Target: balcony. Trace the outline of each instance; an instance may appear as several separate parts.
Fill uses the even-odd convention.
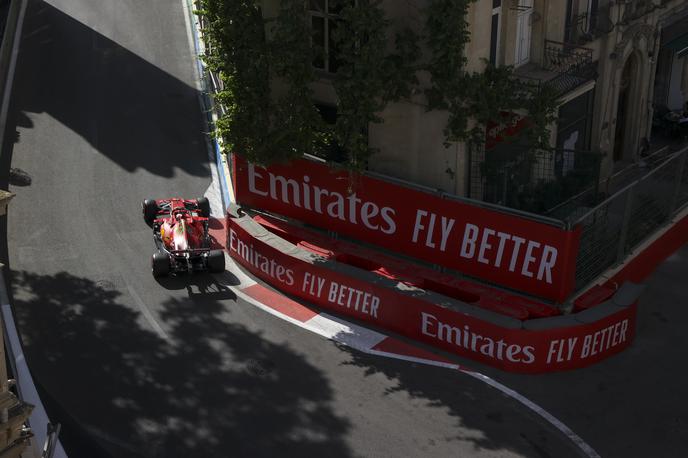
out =
[[[593,49],[570,44],[546,40],[541,64],[532,62],[520,67],[515,70],[515,74],[525,81],[553,89],[558,98],[597,77],[596,65],[593,61]]]

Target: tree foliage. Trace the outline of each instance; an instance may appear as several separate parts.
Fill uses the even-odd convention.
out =
[[[392,32],[395,27],[385,16],[381,0],[330,0],[330,5],[339,7],[337,20],[333,22],[333,49],[337,50],[337,71],[332,80],[337,98],[337,120],[333,126],[325,124],[314,104],[311,86],[320,77],[313,68],[314,58],[324,51],[312,45],[308,2],[301,0],[280,0],[278,16],[264,19],[258,0],[200,0],[200,13],[206,20],[204,34],[208,45],[205,59],[210,69],[219,74],[224,86],[215,99],[226,108],[226,113],[217,120],[215,134],[222,139],[227,150],[239,152],[253,162],[264,164],[292,159],[306,153],[319,153],[329,144],[336,144],[346,155],[346,166],[353,170],[364,168],[374,149],[369,146],[367,133],[369,125],[382,122],[379,114],[391,103],[409,98],[419,86],[416,76],[418,69],[429,72],[431,84],[425,91],[429,110],[447,110],[450,116],[445,129],[446,142],[482,142],[485,137],[485,127],[490,123],[500,124],[503,111],[527,111],[532,123],[528,133],[535,144],[547,144],[549,139],[547,125],[553,120],[556,104],[552,93],[523,84],[514,77],[512,68],[487,66],[484,72],[466,73],[465,47],[470,38],[466,16],[471,0],[431,0],[424,13],[426,19],[422,38],[430,52],[426,64],[419,65],[421,39],[409,27]]]
[[[209,68],[219,74],[225,87],[216,96],[216,100],[227,108],[227,113],[218,120],[215,134],[222,138],[227,149],[240,152],[250,160],[261,164],[292,159],[306,153],[314,153],[333,141],[347,154],[347,165],[354,170],[362,168],[374,150],[368,146],[367,131],[369,123],[382,122],[378,115],[388,103],[409,95],[411,85],[415,83],[415,72],[411,67],[419,52],[414,34],[409,30],[397,34],[395,52],[388,52],[387,37],[389,22],[385,17],[379,0],[331,0],[331,4],[342,6],[337,30],[333,38],[337,49],[342,50],[337,57],[340,67],[333,81],[338,100],[338,116],[335,126],[327,126],[322,120],[314,104],[310,86],[317,78],[311,63],[319,50],[311,45],[307,2],[300,0],[281,0],[278,17],[264,20],[258,1],[220,0],[201,0],[201,13],[207,20],[205,35],[210,46],[206,58]],[[284,91],[272,92],[273,84]]]
[[[216,135],[222,139],[226,148],[233,151],[239,151],[251,161],[263,164],[291,159],[313,151],[323,135],[323,123],[312,101],[312,94],[309,85],[316,79],[312,64],[314,53],[307,38],[310,33],[304,2],[300,0],[282,0],[279,13],[273,21],[265,21],[258,1],[202,0],[200,13],[206,18],[205,38],[209,46],[205,58],[209,68],[220,75],[224,88],[215,95],[217,101],[228,110],[216,123]],[[274,82],[280,82],[285,91],[274,97],[272,90]]]
[[[200,13],[206,18],[205,37],[208,51],[205,58],[209,68],[219,74],[225,88],[216,94],[216,100],[226,108],[227,113],[218,119],[216,126],[216,135],[220,137],[231,150],[242,151],[250,160],[268,163],[276,152],[270,149],[263,134],[270,130],[272,106],[270,94],[271,64],[269,51],[266,40],[262,14],[256,2],[217,0],[202,0]]]
[[[526,111],[530,121],[525,132],[533,146],[549,146],[549,125],[555,118],[557,104],[555,94],[546,86],[526,83],[515,76],[511,66],[496,67],[486,62],[484,72],[466,72],[465,48],[470,40],[466,18],[469,6],[476,0],[432,0],[426,8],[425,34],[430,56],[426,67],[432,82],[425,92],[428,102],[428,110],[441,109],[449,111],[449,118],[444,130],[446,142],[468,142],[476,144],[484,144],[486,127],[491,123],[497,125],[502,124],[504,112]]]
[[[353,169],[364,168],[366,161],[376,151],[369,146],[367,133],[369,124],[382,122],[379,113],[391,102],[398,101],[410,95],[412,85],[417,84],[415,72],[411,65],[418,59],[419,51],[415,34],[409,29],[396,34],[395,51],[391,53],[387,51],[387,35],[390,24],[384,15],[380,0],[359,0],[355,2],[340,0],[343,5],[338,24],[333,37],[338,51],[338,67],[333,84],[338,98],[338,114],[333,136],[337,144],[348,154],[349,166]]]

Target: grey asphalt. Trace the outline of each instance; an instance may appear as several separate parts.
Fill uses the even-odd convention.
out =
[[[645,282],[647,288],[639,300],[637,336],[632,346],[622,353],[594,366],[570,372],[529,377],[500,373],[484,368],[486,372],[530,398],[555,415],[585,439],[602,457],[688,457],[688,243],[663,262]]]
[[[204,275],[158,282],[150,276],[151,232],[141,219],[139,204],[142,197],[202,196],[211,182],[181,0],[31,0],[25,25],[2,164],[4,186],[9,166],[22,170],[9,177],[10,189],[16,193],[7,222],[8,241],[4,258],[9,262],[11,295],[27,359],[52,418],[63,423],[63,442],[71,457],[395,457],[399,456],[554,457],[578,456],[571,443],[527,409],[477,381],[455,372],[363,355],[334,344],[273,317],[238,299],[215,277]]]

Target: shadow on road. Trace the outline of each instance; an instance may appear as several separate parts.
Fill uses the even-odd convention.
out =
[[[212,282],[192,285],[199,289],[187,299],[169,299],[159,317],[169,341],[142,326],[139,314],[120,304],[120,293],[64,272],[49,277],[24,272],[12,274],[14,305],[28,359],[41,353],[42,363],[34,367],[34,377],[42,381],[54,421],[64,421],[63,437],[71,458],[109,456],[93,450],[84,437],[91,436],[115,457],[273,457],[278,450],[281,456],[303,457],[308,456],[349,457],[350,452],[343,438],[351,425],[332,410],[332,392],[324,375],[287,346],[270,343],[261,335],[226,319],[230,313],[213,290]],[[54,404],[56,398],[71,399],[69,406]]]
[[[688,356],[685,341],[687,319],[685,274],[688,270],[688,244],[680,250],[668,258],[645,283],[649,286],[640,299],[636,340],[629,349],[591,367],[565,372],[535,375],[514,374],[472,363],[467,363],[525,396],[548,411],[578,434],[602,456],[613,458],[660,456],[683,456],[688,448],[688,387],[685,367],[682,363]],[[398,363],[366,355],[342,346],[342,351],[351,352],[351,364],[364,368],[369,377],[382,373],[397,384],[390,392],[407,392],[414,398],[447,407],[450,413],[466,426],[485,432],[485,436],[472,440],[477,448],[491,450],[508,449],[527,456],[561,456],[548,450],[546,435],[533,435],[524,430],[528,424],[542,422],[535,414],[514,415],[515,409],[506,408],[509,404],[496,390],[484,389],[475,381],[453,375],[451,371],[439,368],[420,371],[409,371],[402,368],[410,363]],[[465,415],[471,408],[465,399],[477,399],[484,407],[482,414]],[[503,428],[515,428],[521,440],[505,439]],[[580,456],[574,450],[570,449],[570,456]]]
[[[460,426],[455,435],[445,438],[448,442],[468,443],[483,456],[558,457],[577,457],[581,454],[570,441],[528,409],[489,386],[455,370],[402,361],[363,353],[341,344],[340,350],[350,353],[351,359],[347,364],[363,368],[367,377],[375,378],[384,375],[394,385],[386,391],[386,395],[401,393],[430,406],[445,408],[449,416],[454,417]],[[427,456],[441,456],[434,454],[431,445],[427,451]],[[477,433],[466,435],[466,429]]]
[[[7,170],[14,143],[19,140],[17,127],[32,128],[31,113],[45,113],[87,141],[97,151],[131,173],[141,168],[159,177],[173,177],[177,168],[192,176],[211,177],[207,161],[189,161],[189,154],[204,150],[202,117],[198,107],[198,91],[42,0],[30,0],[24,25],[2,157],[3,170]],[[7,188],[5,176],[0,185]]]
[[[202,301],[211,300],[219,301],[223,300],[236,301],[236,296],[227,285],[239,284],[234,275],[228,272],[217,274],[211,274],[207,272],[199,272],[199,273],[172,275],[155,279],[160,286],[168,290],[181,290],[185,289],[188,295],[189,299],[194,300],[198,299]],[[217,281],[216,275],[222,278],[222,282]]]
[[[686,327],[688,323],[688,289],[685,284],[688,270],[688,244],[684,246],[658,267],[654,273],[643,282],[648,286],[639,300],[636,337],[631,347],[621,353],[590,367],[573,371],[527,377],[495,372],[495,377],[526,395],[556,415],[590,443],[604,457],[617,458],[658,456],[664,457],[685,456],[688,449],[688,375],[685,363],[688,359],[688,347],[686,343]]]

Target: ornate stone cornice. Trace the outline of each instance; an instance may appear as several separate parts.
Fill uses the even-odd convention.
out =
[[[621,40],[614,46],[614,52],[617,56],[621,56],[628,43],[632,41],[637,46],[642,38],[644,37],[647,43],[651,43],[657,27],[644,23],[636,23],[630,25],[624,31]]]

